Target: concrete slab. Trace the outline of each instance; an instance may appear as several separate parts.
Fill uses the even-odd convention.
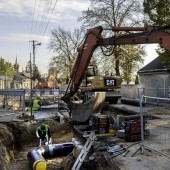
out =
[[[58,113],[55,109],[53,112],[52,110],[47,112],[45,111],[36,111],[34,114],[34,118],[35,120],[42,119],[54,118],[55,117],[59,114]]]
[[[147,119],[147,128],[149,129],[150,133],[149,137],[145,139],[144,140],[144,146],[146,146],[148,146],[144,148],[144,152],[142,153],[140,149],[137,153],[137,151],[140,147],[140,140],[138,145],[130,147],[129,150],[128,154],[125,156],[121,155],[114,157],[115,156],[110,156],[112,161],[119,169],[124,170],[150,170],[154,169],[159,170],[169,170],[170,164],[169,157],[170,159],[170,110],[163,107],[153,106],[144,106],[143,109],[143,113],[152,116],[152,119]],[[111,108],[123,111],[124,112],[134,114],[140,114],[140,107],[136,106],[129,105],[123,104],[117,104],[109,106],[111,107]],[[123,143],[126,147],[132,143],[130,142],[123,142]],[[150,148],[154,150],[151,151],[147,151],[149,150],[145,149],[148,147]],[[161,152],[166,155],[162,155],[158,152]],[[133,153],[135,155],[132,157]]]
[[[24,121],[17,118],[19,116],[24,112],[19,111],[5,110],[1,110],[0,113],[0,122],[7,122],[20,121]]]
[[[42,110],[40,111],[38,111],[32,112],[32,116],[33,116],[35,120],[42,119],[46,119],[56,117],[58,114],[58,104],[51,104],[53,105],[42,106]],[[29,116],[27,117],[31,116],[31,113],[30,112],[20,111],[5,110],[1,110],[0,113],[0,122],[4,122],[21,121],[25,121],[19,118],[19,117],[26,116],[24,117]]]
[[[134,157],[123,157],[119,156],[115,158],[112,160],[117,167],[121,170],[169,170],[170,164],[169,159],[162,156],[150,154],[151,155],[145,156],[147,155],[138,155]]]
[[[58,109],[58,104],[52,104],[50,105],[45,105],[41,106],[42,110],[45,109]]]

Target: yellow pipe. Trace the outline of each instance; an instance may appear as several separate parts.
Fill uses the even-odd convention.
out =
[[[33,170],[46,170],[47,168],[47,164],[45,160],[45,159],[50,157],[65,156],[69,154],[73,150],[74,146],[73,142],[67,142],[69,143],[57,144],[47,146],[43,146],[35,148],[28,152],[27,156],[30,166],[32,169]]]
[[[33,165],[32,169],[35,170],[46,170],[47,168],[47,164],[45,160],[38,160],[34,162]]]

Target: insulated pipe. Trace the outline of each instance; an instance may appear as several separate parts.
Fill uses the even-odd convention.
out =
[[[141,107],[140,106],[140,99],[136,99],[126,98],[122,97],[121,99],[121,103],[126,104],[137,106]]]
[[[43,146],[34,148],[30,151],[28,152],[27,157],[27,158],[29,162],[30,167],[34,170],[46,170],[47,166],[47,164],[45,160],[47,158],[55,157],[60,156],[65,156],[72,152],[72,151],[74,147],[74,143],[72,142],[68,142],[70,143],[56,144],[48,146]]]

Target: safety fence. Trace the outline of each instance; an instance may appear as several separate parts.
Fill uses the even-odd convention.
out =
[[[26,103],[30,103],[31,100],[37,96],[40,96],[45,97],[47,96],[50,97],[48,98],[53,97],[54,102],[56,100],[58,100],[59,94],[59,89],[22,89],[18,90],[10,89],[6,89],[4,90],[0,90],[0,109],[11,110],[25,110],[26,104]]]
[[[170,87],[168,88],[153,88],[149,87],[147,88],[143,88],[143,92],[144,90],[143,95],[149,96],[152,96],[162,98],[170,98]]]
[[[31,89],[33,90],[29,89],[25,89],[25,94],[29,94],[28,95],[32,93],[34,95],[41,95],[39,96],[44,95],[51,95],[58,96],[59,94],[59,89]]]
[[[146,96],[142,95],[140,101],[140,107],[141,127],[141,150],[143,153],[145,149],[149,150],[154,151],[159,154],[166,156],[168,158],[170,158],[170,114],[170,110],[161,108],[162,107],[155,107],[155,106],[149,110],[147,106],[147,111],[144,105],[150,100],[163,103],[168,103],[170,102],[170,98],[162,98]],[[149,135],[148,136],[148,132],[146,129],[150,130],[149,131]]]

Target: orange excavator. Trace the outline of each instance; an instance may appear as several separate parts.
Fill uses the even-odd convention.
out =
[[[89,64],[91,58],[96,48],[100,46],[106,46],[113,45],[111,46],[122,45],[148,44],[157,43],[161,46],[160,47],[164,48],[170,52],[170,32],[169,30],[170,26],[158,27],[113,27],[109,29],[107,28],[103,28],[102,26],[98,26],[88,30],[83,43],[78,49],[78,53],[72,72],[70,76],[70,80],[65,94],[61,99],[67,104],[72,116],[76,121],[83,122],[88,120],[93,113],[97,113],[101,108],[101,103],[105,100],[100,99],[106,95],[97,94],[93,99],[88,99],[90,100],[85,102],[83,101],[74,101],[74,96],[79,92],[80,86]],[[121,35],[116,35],[106,38],[101,37],[104,30],[116,32],[121,32]]]

